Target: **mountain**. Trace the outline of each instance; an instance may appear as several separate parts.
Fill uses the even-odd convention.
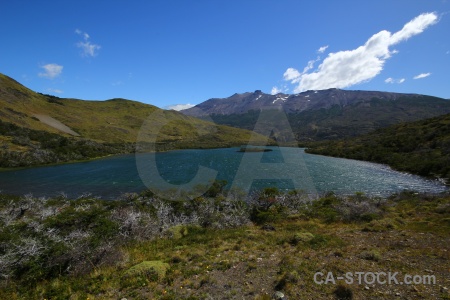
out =
[[[182,111],[184,114],[198,117],[206,115],[221,114],[221,115],[240,114],[246,113],[252,110],[259,110],[282,109],[287,113],[298,113],[304,111],[330,108],[336,105],[343,107],[361,102],[368,102],[374,98],[388,100],[395,100],[403,96],[416,97],[420,95],[408,94],[402,94],[385,92],[367,91],[346,91],[338,89],[327,89],[329,90],[309,91],[292,95],[280,93],[275,95],[266,94],[258,90],[252,93],[235,94],[227,98],[216,98],[210,99],[191,108]]]
[[[206,148],[236,146],[248,143],[252,132],[225,126],[221,126],[173,111],[166,111],[151,105],[124,99],[113,99],[105,101],[92,101],[60,98],[34,92],[6,75],[0,74],[0,140],[2,145],[0,149],[0,167],[8,167],[23,166],[89,158],[111,154],[127,152],[133,152],[138,138],[156,142],[155,150],[165,150],[185,148]],[[255,135],[252,139],[257,143],[265,143],[267,138]]]
[[[333,141],[317,142],[310,145],[306,150],[309,153],[348,158],[387,164],[396,169],[401,171],[405,171],[425,176],[442,178],[450,183],[450,114],[419,121],[394,125],[386,128],[380,129],[366,135],[337,141]]]
[[[450,101],[440,98],[424,95],[369,91],[354,91],[335,89],[311,91],[291,95],[285,94],[270,95],[263,93],[259,90],[252,93],[235,94],[227,98],[213,98],[181,112],[187,115],[212,120],[217,123],[252,130],[253,129],[261,111],[265,111],[265,116],[271,113],[279,116],[281,111],[286,113],[291,127],[297,141],[311,141],[337,139],[350,136],[355,136],[367,133],[376,129],[403,122],[409,122],[441,115],[450,112]],[[268,122],[263,126],[258,126],[267,132],[269,128],[275,127],[271,137],[281,140],[285,140],[289,130],[284,128],[277,128],[276,122]],[[277,120],[277,116],[269,119]]]

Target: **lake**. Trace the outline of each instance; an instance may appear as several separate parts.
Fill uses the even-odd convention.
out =
[[[229,186],[241,188],[247,191],[275,185],[280,189],[289,189],[298,188],[306,190],[312,194],[332,191],[338,194],[353,194],[358,191],[371,195],[385,196],[404,190],[438,193],[447,190],[446,186],[440,182],[405,173],[395,171],[384,165],[354,160],[328,157],[304,153],[304,149],[271,147],[272,152],[248,153],[238,152],[239,148],[229,148],[202,150],[181,150],[159,153],[121,155],[85,162],[0,172],[0,191],[4,193],[23,195],[29,193],[35,196],[55,196],[62,192],[71,197],[77,197],[85,193],[108,199],[113,199],[125,193],[139,192],[147,188],[159,189],[184,186],[187,190],[199,183],[206,183],[214,178],[228,181]],[[197,176],[197,181],[191,182]]]

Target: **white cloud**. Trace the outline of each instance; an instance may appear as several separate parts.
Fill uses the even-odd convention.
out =
[[[78,42],[76,45],[77,47],[82,49],[82,54],[83,56],[92,57],[96,56],[101,48],[101,46],[90,42],[90,35],[76,28],[75,33],[83,37],[83,41]]]
[[[301,92],[307,90],[317,90],[331,88],[343,88],[371,80],[381,72],[387,59],[393,54],[399,53],[396,50],[390,51],[389,47],[406,40],[413,36],[422,32],[429,26],[437,22],[438,16],[434,13],[423,13],[409,22],[399,31],[392,34],[388,31],[384,30],[377,33],[370,37],[364,45],[352,50],[347,50],[329,54],[322,62],[316,71],[308,73],[315,61],[309,62],[302,73],[293,68],[289,68],[284,74],[284,79],[296,85],[293,92]]]
[[[271,91],[271,95],[275,95],[282,92],[282,90],[277,87],[273,87]]]
[[[424,13],[415,18],[406,24],[404,26],[401,30],[393,34],[391,38],[391,45],[393,45],[406,40],[413,36],[421,33],[429,26],[436,23],[438,19],[437,13]]]
[[[320,47],[317,51],[319,53],[324,53],[329,46],[328,45]]]
[[[301,76],[302,75],[300,72],[293,68],[288,68],[283,75],[284,80],[293,82],[294,83],[299,81],[297,81]],[[277,89],[278,91],[278,88]]]
[[[187,109],[196,106],[192,104],[177,104],[175,105],[171,105],[166,107],[166,109],[170,110],[174,110],[178,111]]]
[[[431,75],[431,73],[422,73],[418,75],[413,78],[414,79],[418,79],[425,78]]]
[[[62,73],[63,67],[63,66],[57,64],[51,63],[53,64],[47,64],[40,67],[45,70],[43,71],[45,72],[38,73],[38,76],[41,77],[52,79],[56,78],[57,77]]]
[[[395,83],[400,84],[404,82],[405,82],[406,79],[405,78],[397,79],[395,79],[390,77],[386,79],[385,82],[385,83],[389,83],[393,84]]]

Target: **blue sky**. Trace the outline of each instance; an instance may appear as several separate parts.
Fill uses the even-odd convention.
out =
[[[350,89],[419,93],[450,99],[450,0],[416,0],[338,1],[258,0],[224,1],[220,0],[86,1],[5,1],[1,4],[0,33],[2,44],[0,55],[0,72],[12,77],[33,90],[62,97],[92,100],[102,100],[119,97],[135,100],[163,107],[179,104],[196,104],[214,97],[227,97],[235,93],[252,91],[297,93],[304,90],[336,87]]]

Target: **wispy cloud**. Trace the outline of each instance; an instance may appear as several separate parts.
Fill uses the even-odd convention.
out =
[[[59,94],[63,93],[63,91],[58,89],[49,88],[48,87],[47,92]]]
[[[328,45],[320,47],[317,51],[319,53],[324,53],[329,46]]]
[[[273,87],[271,90],[271,95],[275,95],[283,92],[283,90],[277,87]]]
[[[425,78],[431,75],[431,73],[422,73],[418,75],[413,77],[413,79],[418,79]]]
[[[364,45],[352,50],[347,50],[331,53],[326,57],[315,71],[310,72],[313,63],[309,62],[302,73],[293,68],[288,68],[284,74],[284,79],[295,85],[294,92],[301,92],[307,90],[317,90],[331,88],[343,88],[371,80],[381,72],[387,59],[399,52],[388,48],[392,46],[407,40],[413,36],[421,33],[428,27],[436,23],[438,19],[437,13],[425,13],[420,15],[404,25],[402,29],[394,33],[384,30],[377,33],[370,37]],[[318,49],[324,51],[326,48],[322,47]]]
[[[38,73],[38,76],[50,79],[53,79],[57,77],[62,73],[63,67],[64,66],[60,65],[52,63],[53,64],[47,64],[40,67],[45,70],[42,72]]]
[[[404,82],[405,82],[406,79],[405,78],[397,79],[395,79],[390,77],[386,79],[385,82],[385,83],[389,83],[393,84],[395,83],[400,84]]]
[[[192,104],[174,104],[176,105],[171,105],[164,107],[169,110],[174,110],[178,111],[190,108],[196,106]]]
[[[76,28],[75,33],[79,35],[84,39],[76,44],[76,46],[82,50],[82,56],[89,57],[94,57],[98,54],[98,50],[100,50],[102,46],[95,44],[94,44],[90,41],[90,37],[89,34],[78,29],[77,30]]]

